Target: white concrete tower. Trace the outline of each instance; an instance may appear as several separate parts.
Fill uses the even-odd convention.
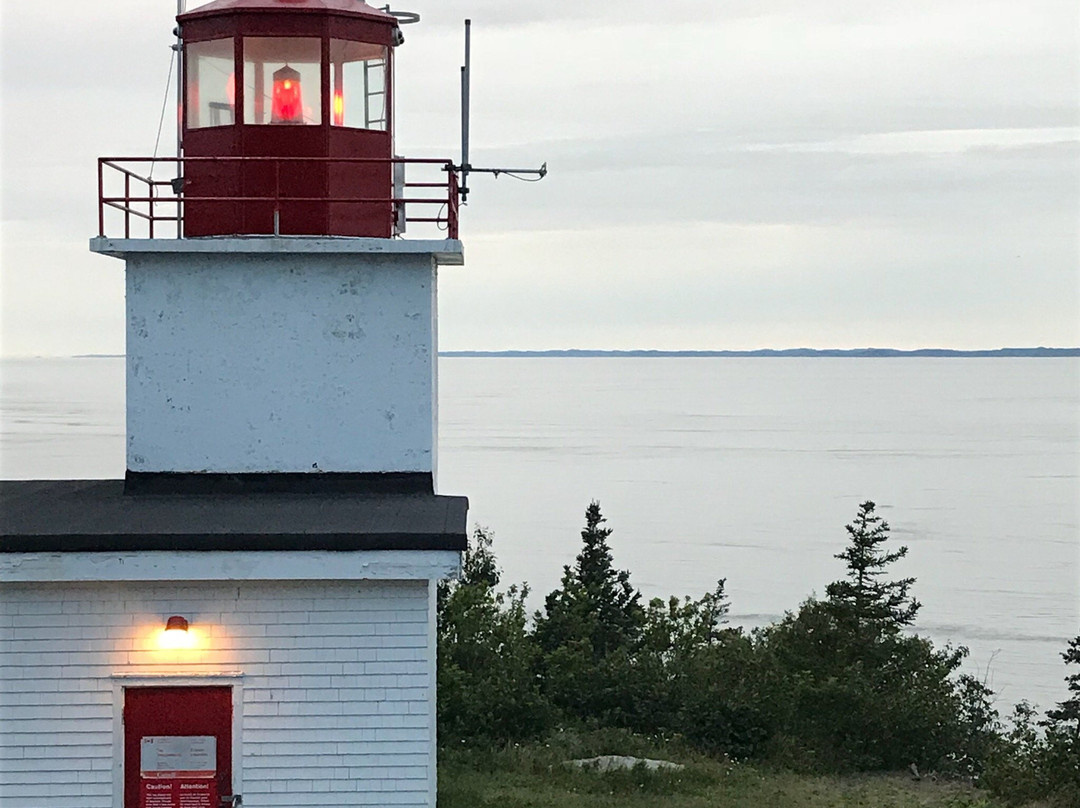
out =
[[[0,483],[0,718],[0,801],[14,805],[84,808],[217,808],[221,806],[435,806],[435,593],[438,580],[456,572],[466,543],[466,498],[437,495],[437,276],[439,267],[464,263],[457,227],[459,168],[447,160],[404,160],[393,153],[393,59],[402,38],[398,17],[355,0],[216,0],[180,17],[182,157],[157,161],[104,158],[99,163],[100,230],[90,249],[124,260],[127,328],[127,472],[124,480],[31,480]],[[429,228],[443,239],[401,239],[406,224]]]
[[[437,442],[437,346],[436,297],[438,265],[462,263],[461,242],[343,237],[251,236],[168,239],[93,239],[91,249],[125,259],[127,330],[127,479],[129,490],[246,490],[303,486],[317,489],[382,490],[433,493]]]

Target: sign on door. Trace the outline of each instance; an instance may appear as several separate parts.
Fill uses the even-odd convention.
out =
[[[216,777],[216,738],[212,736],[143,736],[140,745],[140,808],[217,808]]]
[[[219,808],[219,798],[232,793],[232,692],[230,687],[216,686],[172,687],[133,687],[125,689],[124,722],[125,771],[124,808]]]

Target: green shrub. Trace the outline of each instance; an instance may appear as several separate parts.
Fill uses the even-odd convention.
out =
[[[890,580],[885,576],[890,565],[906,556],[906,546],[888,552],[889,525],[874,514],[874,502],[863,502],[854,522],[848,525],[849,546],[836,556],[847,563],[847,579],[828,585],[826,600],[807,599],[797,612],[757,633],[757,650],[765,656],[767,690],[763,698],[786,757],[808,765],[837,770],[902,769],[913,763],[922,768],[955,768],[959,758],[969,765],[968,750],[959,748],[970,729],[965,723],[962,698],[953,677],[967,650],[935,649],[931,641],[904,633],[920,606],[908,593],[915,579]]]
[[[527,630],[525,603],[527,588],[510,587],[505,593],[496,590],[500,575],[491,549],[492,539],[487,531],[477,528],[464,559],[462,580],[441,587],[438,623],[438,730],[440,739],[471,743],[498,743],[539,737],[550,729],[553,714],[534,674],[540,650]]]
[[[1080,808],[1080,673],[1074,672],[1065,677],[1071,697],[1048,711],[1043,722],[1036,722],[1037,712],[1026,701],[1017,705],[1011,718],[1009,729],[994,752],[989,756],[982,782],[991,790],[1016,805],[1035,799],[1049,800],[1049,804],[1063,808]],[[1080,635],[1070,641],[1067,650],[1061,655],[1067,665],[1080,665]]]
[[[644,608],[627,572],[616,570],[598,502],[587,508],[581,550],[530,626],[524,585],[502,591],[490,533],[478,528],[465,555],[461,581],[440,586],[438,630],[438,726],[441,744],[499,751],[501,762],[511,760],[514,743],[547,738],[552,755],[634,754],[642,739],[734,758],[754,758],[809,772],[904,770],[910,765],[980,781],[1013,804],[1043,798],[1065,808],[1080,808],[1080,674],[1068,676],[1071,698],[1048,713],[1041,732],[1034,711],[1022,704],[1005,732],[993,707],[993,694],[982,682],[956,673],[967,650],[937,647],[907,630],[920,605],[910,594],[913,578],[889,579],[890,565],[906,556],[906,548],[886,549],[889,526],[874,514],[874,502],[864,502],[848,531],[849,546],[837,556],[847,563],[846,579],[829,585],[825,600],[809,599],[778,622],[749,634],[725,626],[728,609],[723,580],[701,598],[654,599]],[[1080,636],[1063,656],[1068,665],[1080,664]],[[624,786],[647,787],[628,775]]]

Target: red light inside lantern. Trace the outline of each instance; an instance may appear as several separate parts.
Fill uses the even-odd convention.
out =
[[[299,72],[287,65],[274,72],[273,77],[272,102],[272,123],[302,123],[303,113]]]

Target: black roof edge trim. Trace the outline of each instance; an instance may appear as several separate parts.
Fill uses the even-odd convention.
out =
[[[124,483],[125,495],[298,493],[305,494],[434,494],[433,474],[429,472],[298,472],[238,473],[138,472],[126,471]]]
[[[404,534],[226,534],[163,535],[127,534],[97,535],[25,535],[0,539],[0,553],[66,553],[159,552],[332,551],[344,552],[392,550],[437,551],[464,551],[467,546],[467,536],[463,534]]]

